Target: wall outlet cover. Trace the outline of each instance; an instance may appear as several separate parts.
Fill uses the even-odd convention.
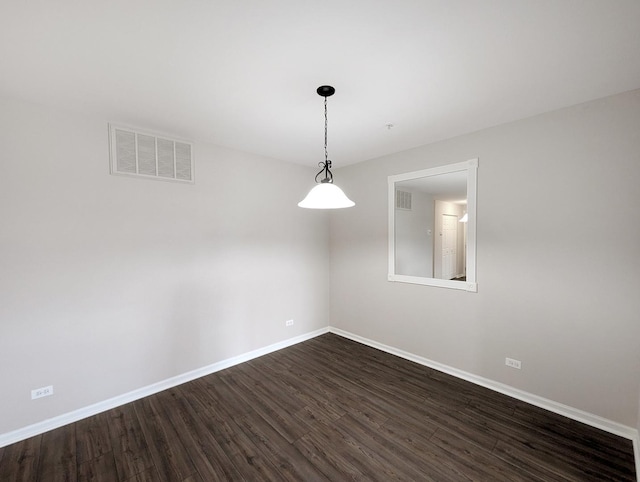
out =
[[[42,387],[37,389],[31,390],[31,400],[35,399],[53,395],[53,386],[45,386],[47,387]]]

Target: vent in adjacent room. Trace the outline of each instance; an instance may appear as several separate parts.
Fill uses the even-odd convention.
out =
[[[398,190],[396,192],[396,209],[411,210],[412,208],[412,193]]]
[[[194,165],[192,148],[192,144],[152,134],[139,132],[132,129],[109,125],[110,139],[110,161],[111,173],[182,182],[193,182]]]

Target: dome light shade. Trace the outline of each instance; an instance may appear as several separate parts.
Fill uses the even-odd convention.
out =
[[[303,208],[318,209],[335,209],[352,207],[356,204],[349,199],[339,187],[332,183],[320,183],[313,187],[304,199],[298,203],[298,206]]]

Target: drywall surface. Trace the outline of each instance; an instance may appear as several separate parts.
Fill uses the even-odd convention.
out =
[[[395,244],[396,248],[395,269],[397,274],[426,277],[433,277],[434,218],[434,196],[416,191],[412,193],[412,210],[396,210]]]
[[[638,427],[640,309],[640,229],[638,213],[640,203],[640,91],[632,91],[336,170],[335,180],[356,203],[356,207],[331,214],[331,325],[352,333],[491,380],[594,414],[630,427]],[[388,247],[387,176],[466,160],[479,157],[477,220],[477,293],[386,281]],[[505,367],[505,356],[522,361],[522,370]]]
[[[296,207],[312,184],[315,170],[195,142],[195,181],[194,185],[109,175],[107,121],[3,98],[0,102],[1,167],[0,192],[0,434],[93,404],[204,366],[328,326],[328,217],[325,213]],[[53,385],[55,395],[31,401],[31,389]],[[288,319],[296,321],[292,327],[284,327]]]

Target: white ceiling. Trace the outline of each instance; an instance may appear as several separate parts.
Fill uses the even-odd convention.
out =
[[[330,83],[337,91],[329,100],[329,157],[338,167],[596,98],[640,88],[640,1],[636,0],[326,0],[319,2],[300,0],[3,0],[0,4],[0,94],[82,111],[96,112],[111,121],[194,140],[199,140],[312,166],[323,159],[323,99],[316,94],[317,86]]]

